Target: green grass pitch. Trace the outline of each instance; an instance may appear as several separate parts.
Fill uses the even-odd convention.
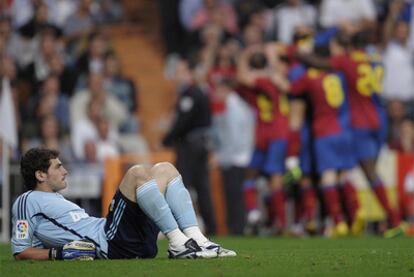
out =
[[[159,242],[159,253],[157,258],[148,260],[99,260],[91,262],[69,261],[52,262],[48,261],[42,262],[27,261],[17,262],[11,257],[10,245],[0,244],[0,277],[17,276],[91,276],[109,276],[113,277],[136,276],[409,276],[414,277],[414,238],[405,238],[385,239],[377,237],[370,237],[335,239],[313,238],[300,239],[286,238],[257,238],[251,237],[229,238],[219,237],[216,241],[238,252],[238,257],[207,260],[169,260],[166,253],[167,243],[164,239]]]

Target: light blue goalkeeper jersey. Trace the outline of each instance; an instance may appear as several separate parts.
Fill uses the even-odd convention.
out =
[[[70,241],[84,239],[94,242],[97,246],[98,257],[106,258],[108,246],[104,228],[107,219],[103,218],[90,217],[86,212],[77,205],[67,200],[59,193],[35,191],[28,191],[17,198],[13,205],[12,212],[12,251],[13,255],[21,252],[29,247],[42,248],[48,248],[61,246]]]

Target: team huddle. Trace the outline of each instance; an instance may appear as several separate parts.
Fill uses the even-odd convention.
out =
[[[298,182],[300,187],[299,205],[295,205],[295,222],[303,222],[306,230],[315,232],[317,218],[315,188],[312,183],[316,175],[321,192],[324,209],[334,224],[333,235],[338,236],[361,233],[364,228],[363,215],[358,213],[359,204],[354,186],[347,174],[348,170],[360,165],[372,189],[387,215],[389,235],[396,234],[400,221],[398,213],[391,207],[382,182],[376,173],[375,166],[382,145],[385,140],[385,110],[380,98],[382,79],[384,69],[381,63],[381,55],[374,51],[368,51],[370,32],[361,30],[352,35],[329,30],[313,36],[309,33],[297,34],[295,43],[288,47],[278,48],[278,57],[272,61],[266,51],[247,48],[239,61],[237,75],[241,87],[237,90],[249,102],[256,112],[255,150],[249,166],[249,172],[244,183],[245,201],[248,213],[248,224],[253,225],[258,224],[262,216],[257,201],[256,177],[261,172],[269,176],[270,193],[267,216],[269,223],[277,233],[287,232],[287,224],[285,206],[286,197],[283,187],[283,176],[286,172],[285,161],[290,157],[299,157],[302,176]],[[268,67],[275,68],[269,73]]]

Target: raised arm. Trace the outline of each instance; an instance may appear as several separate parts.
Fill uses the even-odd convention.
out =
[[[251,47],[246,49],[241,53],[238,61],[237,70],[237,78],[239,83],[248,87],[254,87],[257,79],[260,78],[269,77],[267,66],[269,62],[264,52],[262,47]],[[249,63],[251,58],[255,64],[256,68],[252,69]]]
[[[289,82],[286,77],[281,74],[282,73],[276,72],[278,73],[273,73],[271,77],[272,82],[277,86],[282,93],[287,93],[290,91],[291,87],[290,83]]]
[[[399,18],[399,16],[402,10],[404,5],[404,1],[391,1],[389,4],[389,11],[386,19],[383,26],[383,31],[381,45],[382,49],[386,48],[393,35],[393,31],[394,31]]]
[[[296,55],[299,60],[303,63],[311,67],[328,70],[332,69],[331,65],[328,58],[324,58],[316,55],[315,54],[311,54],[297,53]]]
[[[252,87],[254,84],[255,78],[255,74],[252,73],[250,69],[248,64],[248,60],[250,55],[250,50],[249,52],[247,48],[240,54],[239,59],[237,65],[237,78],[238,82],[245,86]]]

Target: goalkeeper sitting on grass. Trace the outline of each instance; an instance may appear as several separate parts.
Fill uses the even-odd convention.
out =
[[[12,211],[12,252],[17,260],[31,259],[36,260],[92,260],[96,258],[110,259],[153,258],[157,253],[157,236],[160,229],[169,241],[169,258],[207,258],[235,256],[235,252],[223,248],[207,239],[199,229],[190,196],[182,181],[181,176],[174,166],[166,162],[158,163],[150,168],[139,165],[132,166],[125,175],[110,205],[108,216],[104,218],[91,217],[77,205],[67,200],[58,192],[66,187],[67,172],[60,161],[57,151],[41,148],[32,148],[21,158],[21,172],[28,190],[16,199]]]

